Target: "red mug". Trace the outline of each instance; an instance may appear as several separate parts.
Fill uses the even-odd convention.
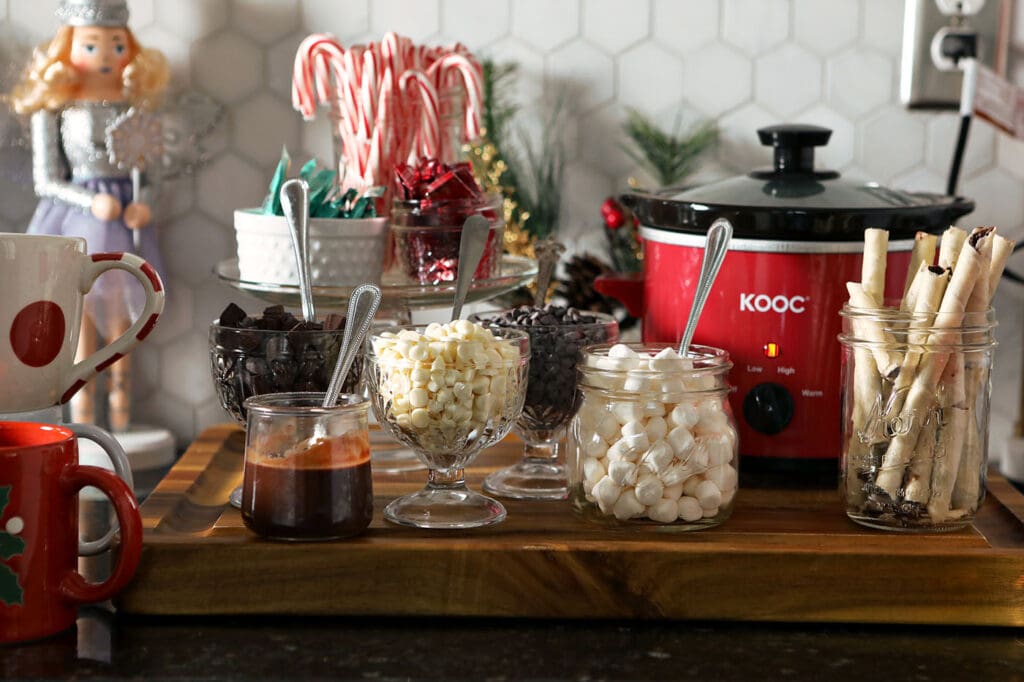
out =
[[[61,426],[24,422],[0,422],[0,643],[30,640],[55,634],[75,624],[78,605],[107,600],[124,588],[133,576],[139,561],[142,542],[142,524],[137,501],[128,486],[114,474],[98,467],[79,465],[76,434]],[[121,537],[120,552],[109,579],[99,584],[88,583],[76,570],[78,558],[78,490],[92,485],[109,496],[119,520]]]

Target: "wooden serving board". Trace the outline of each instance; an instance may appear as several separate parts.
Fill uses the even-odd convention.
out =
[[[772,621],[961,624],[1024,626],[1024,498],[1002,478],[990,476],[988,497],[972,528],[949,534],[899,534],[861,528],[844,518],[836,491],[740,489],[733,517],[719,528],[683,533],[644,528],[610,529],[575,518],[565,502],[506,501],[508,520],[492,528],[457,532],[424,531],[393,526],[382,521],[382,507],[395,496],[421,488],[426,474],[375,475],[376,517],[367,534],[341,542],[292,544],[263,541],[245,528],[238,512],[227,504],[229,492],[241,481],[244,435],[236,426],[222,425],[204,431],[142,506],[145,534],[143,556],[135,580],[117,601],[121,611],[142,614],[257,614],[436,615],[567,618],[661,618]],[[518,458],[521,444],[511,439],[481,454],[466,476],[476,490],[485,474]]]

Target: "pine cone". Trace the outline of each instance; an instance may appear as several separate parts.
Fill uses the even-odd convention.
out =
[[[597,292],[593,286],[594,279],[598,276],[612,271],[610,266],[591,254],[575,255],[567,261],[564,266],[568,279],[559,279],[556,294],[567,299],[568,305],[583,310],[588,310],[612,314],[617,306],[615,301]]]

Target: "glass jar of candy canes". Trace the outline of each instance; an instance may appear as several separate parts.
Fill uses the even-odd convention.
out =
[[[693,530],[719,525],[731,515],[738,483],[738,442],[735,422],[727,398],[731,389],[726,378],[732,364],[726,351],[704,346],[692,346],[685,358],[678,355],[673,347],[665,343],[594,345],[584,349],[579,371],[580,406],[569,428],[567,456],[570,501],[574,511],[589,520],[609,523],[665,526],[674,530]]]
[[[842,310],[842,424],[841,495],[848,518],[864,526],[899,531],[951,531],[970,524],[984,499],[990,408],[990,374],[995,344],[993,333],[996,322],[992,309],[971,312],[911,312],[893,308],[857,308],[846,305]],[[933,278],[941,284],[948,275],[933,267]],[[925,283],[918,297],[926,297],[930,286]]]

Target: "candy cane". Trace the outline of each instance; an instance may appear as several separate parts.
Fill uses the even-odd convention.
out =
[[[417,152],[429,157],[436,158],[440,150],[440,135],[439,104],[437,91],[430,78],[420,71],[406,71],[400,81],[400,86],[403,96],[407,97],[410,86],[414,81],[418,88],[420,105],[419,128],[417,136],[419,141]]]
[[[443,86],[451,73],[455,73],[460,76],[464,86],[467,102],[464,106],[465,114],[466,138],[473,141],[482,135],[480,117],[482,110],[482,77],[480,68],[463,55],[451,53],[443,57],[432,65],[428,73],[434,83]]]

